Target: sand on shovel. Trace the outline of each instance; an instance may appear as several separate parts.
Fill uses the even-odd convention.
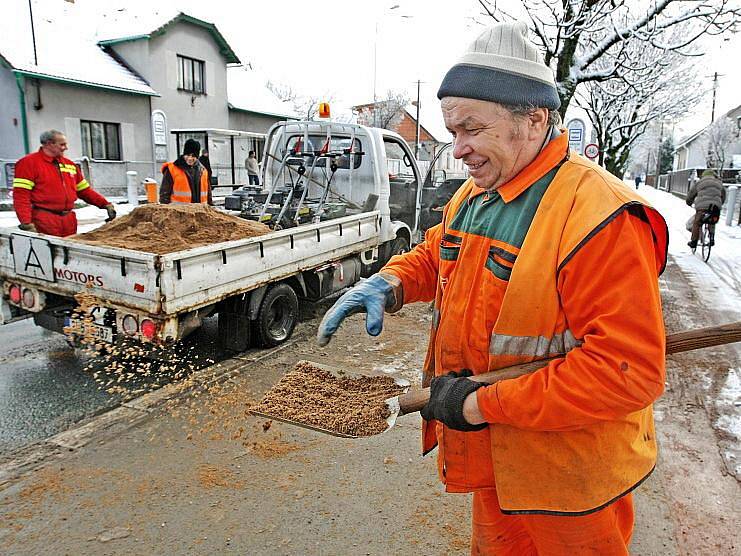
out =
[[[247,220],[221,212],[208,205],[207,204],[148,204],[136,208],[129,214],[116,219],[90,232],[75,235],[67,238],[87,244],[121,248],[157,254],[164,254],[206,245],[258,236],[270,232],[269,228],[261,223]]]
[[[388,427],[387,418],[391,415],[385,400],[405,392],[405,388],[396,383],[392,377],[384,376],[337,377],[328,371],[306,362],[299,362],[294,369],[283,376],[277,384],[267,392],[259,404],[250,409],[258,413],[351,436],[371,436],[385,431]]]

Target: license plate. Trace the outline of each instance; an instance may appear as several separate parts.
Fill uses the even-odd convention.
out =
[[[108,343],[113,343],[113,329],[109,327],[104,326],[94,323],[87,322],[77,319],[73,319],[68,317],[65,321],[65,331],[70,334],[93,340],[101,340]]]

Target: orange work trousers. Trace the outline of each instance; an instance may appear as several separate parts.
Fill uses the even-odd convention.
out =
[[[473,498],[471,556],[528,556],[532,555],[545,556],[579,556],[583,555],[620,556],[628,555],[628,547],[633,530],[634,514],[632,494],[627,494],[599,511],[582,516],[526,515],[506,515],[501,512],[496,490],[474,491]]]

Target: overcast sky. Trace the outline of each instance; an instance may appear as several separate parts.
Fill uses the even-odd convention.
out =
[[[476,0],[439,1],[435,0],[382,0],[378,1],[330,0],[311,2],[292,0],[246,1],[208,0],[75,0],[74,4],[61,0],[33,0],[35,17],[60,17],[79,20],[81,29],[92,32],[98,27],[101,13],[122,10],[130,13],[179,10],[216,24],[244,64],[248,63],[265,73],[270,79],[310,95],[332,97],[337,108],[370,102],[374,96],[374,72],[376,95],[382,98],[389,89],[406,91],[413,100],[416,96],[416,81],[421,79],[422,121],[436,135],[445,134],[435,93],[445,73],[483,27],[473,20],[483,21]],[[716,115],[741,104],[741,74],[729,60],[735,60],[741,52],[741,40],[736,37],[726,43],[717,40],[703,64],[708,86],[712,83],[713,71],[720,72],[716,102]],[[677,130],[680,135],[698,130],[710,121],[711,101],[709,96]],[[2,0],[2,8],[11,8],[21,25],[28,23],[28,0]],[[374,71],[374,53],[378,56]],[[500,4],[511,3],[507,0],[500,0]]]

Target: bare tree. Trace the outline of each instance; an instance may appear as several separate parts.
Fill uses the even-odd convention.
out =
[[[545,63],[554,68],[561,101],[561,114],[563,118],[579,84],[597,83],[616,78],[629,82],[630,73],[643,70],[655,63],[654,59],[640,55],[641,47],[651,47],[666,53],[675,52],[684,55],[698,54],[690,49],[700,37],[719,34],[736,29],[741,10],[733,0],[654,0],[650,2],[635,0],[523,0],[522,5],[530,21],[530,26],[544,51]],[[498,21],[516,19],[516,17],[498,8],[496,0],[479,0],[484,16]]]
[[[595,130],[600,151],[599,163],[616,176],[622,176],[626,169],[632,150],[643,138],[647,139],[649,148],[658,150],[669,130],[664,134],[664,123],[684,116],[706,91],[694,84],[699,82],[695,66],[676,52],[664,52],[645,44],[640,50],[640,55],[655,60],[653,64],[628,72],[622,77],[586,83],[578,90],[575,97],[577,104],[586,110]],[[656,137],[645,137],[650,124],[658,120]],[[626,45],[626,49],[638,49],[638,44]],[[652,168],[645,168],[648,175]]]
[[[358,121],[362,124],[385,129],[394,130],[398,125],[406,107],[410,101],[409,97],[405,92],[389,90],[383,100],[377,101],[373,104],[362,106],[358,113]]]
[[[332,102],[333,96],[328,94],[322,96],[304,95],[296,91],[292,86],[284,84],[267,81],[265,86],[281,100],[291,104],[294,112],[306,120],[313,120],[317,116],[319,103],[324,102]]]
[[[730,119],[724,116],[714,122],[703,131],[703,142],[707,149],[707,163],[708,167],[720,170],[725,166],[727,148],[734,142],[737,141],[739,136],[736,124]]]

